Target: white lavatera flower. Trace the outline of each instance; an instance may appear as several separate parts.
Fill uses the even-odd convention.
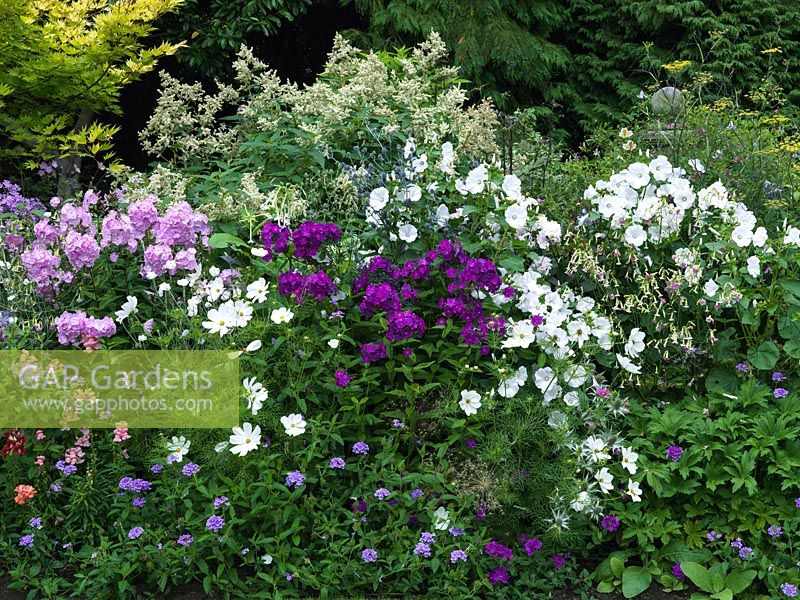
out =
[[[369,207],[374,211],[380,211],[387,205],[390,197],[388,188],[380,187],[371,191],[369,199]]]
[[[505,209],[504,214],[505,219],[509,226],[515,230],[524,228],[527,224],[528,216],[527,208],[519,203],[515,203]]]
[[[578,392],[573,390],[565,393],[562,399],[567,406],[574,407],[578,406],[580,401],[580,396]]]
[[[418,235],[418,230],[414,225],[410,224],[402,224],[398,229],[398,237],[402,240],[407,243],[412,243],[417,239]]]
[[[732,241],[738,246],[742,248],[747,247],[752,243],[753,235],[752,227],[747,225],[741,225],[732,230],[731,237]]]
[[[505,175],[502,185],[502,189],[508,198],[514,200],[519,200],[523,198],[523,195],[521,191],[521,180],[514,174]]]
[[[647,233],[641,225],[636,224],[628,227],[626,230],[624,236],[626,243],[635,247],[640,247],[647,241]]]
[[[421,199],[422,195],[421,188],[417,185],[413,184],[399,190],[396,194],[398,201],[405,202],[417,202]]]
[[[760,260],[757,256],[750,256],[747,260],[746,264],[748,274],[752,277],[757,278],[761,275],[761,271]]]
[[[710,297],[713,298],[719,290],[719,286],[713,279],[709,279],[705,284],[703,288],[705,294]]]

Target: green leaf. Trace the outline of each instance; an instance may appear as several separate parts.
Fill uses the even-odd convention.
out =
[[[616,557],[611,557],[609,561],[613,575],[618,578],[622,576],[625,570],[624,563],[623,561]]]
[[[524,272],[525,270],[524,262],[521,257],[515,256],[511,256],[501,260],[499,264],[504,268],[511,272]]]
[[[630,567],[625,570],[622,580],[622,590],[624,598],[632,598],[644,592],[650,587],[652,580],[651,574],[643,567]]]
[[[219,233],[219,232],[212,235],[209,239],[209,246],[216,249],[221,249],[226,248],[230,245],[246,245],[246,243],[238,237],[227,233]]]
[[[725,586],[730,589],[733,594],[738,594],[745,590],[751,584],[757,573],[753,570],[749,570],[745,571],[736,571],[729,573],[725,579]]]
[[[613,583],[606,581],[602,581],[597,585],[596,589],[598,593],[609,593],[613,592],[615,588]]]
[[[681,569],[690,581],[702,590],[710,594],[714,592],[711,575],[707,569],[695,562],[689,561],[680,564]]]
[[[718,600],[733,600],[734,595],[730,589],[726,588],[719,592],[712,595],[711,598]]]
[[[774,368],[780,356],[779,350],[776,344],[771,341],[764,341],[756,348],[751,348],[747,355],[750,362],[756,369],[763,370],[770,370]]]

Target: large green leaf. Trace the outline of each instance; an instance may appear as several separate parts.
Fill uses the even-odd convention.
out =
[[[748,359],[755,368],[761,370],[770,370],[774,368],[780,356],[779,350],[776,344],[771,341],[764,341],[757,348],[752,348],[747,352]]]
[[[745,590],[752,582],[757,573],[753,570],[748,570],[744,571],[734,571],[728,574],[725,580],[725,586],[731,590],[734,594],[738,594]]]
[[[634,566],[626,569],[623,575],[622,582],[622,590],[624,598],[632,598],[644,592],[650,587],[652,580],[651,574],[643,567]]]
[[[695,562],[689,561],[680,564],[681,569],[690,581],[703,591],[710,594],[715,592],[709,570]]]

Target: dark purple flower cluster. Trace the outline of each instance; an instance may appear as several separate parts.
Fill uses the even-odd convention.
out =
[[[507,567],[501,565],[493,570],[489,573],[488,578],[489,582],[494,586],[496,586],[501,583],[506,584],[509,582],[510,573]]]
[[[421,337],[425,333],[426,327],[424,320],[411,311],[398,311],[391,314],[388,319],[387,325],[388,329],[386,335],[387,339],[392,342],[401,340]]]
[[[378,341],[373,343],[366,343],[361,346],[361,358],[364,363],[372,363],[386,358],[388,354],[386,345]]]
[[[281,254],[287,252],[290,241],[294,247],[294,257],[300,259],[310,259],[314,257],[323,243],[328,242],[337,242],[341,237],[341,230],[334,224],[315,223],[310,221],[303,223],[293,231],[276,223],[268,222],[263,225],[261,232],[261,240],[267,253],[264,257],[266,261],[271,261],[276,253]]]
[[[335,294],[337,290],[336,285],[324,271],[320,270],[312,273],[309,275],[304,275],[298,271],[286,271],[278,275],[278,293],[286,297],[292,298],[296,301],[302,303],[308,294],[318,301],[321,301]]]
[[[370,317],[376,312],[382,311],[390,314],[401,308],[401,302],[399,296],[392,286],[387,282],[368,285],[363,299],[359,305],[360,312],[366,317]]]
[[[491,541],[486,546],[484,550],[485,553],[495,558],[501,558],[507,560],[513,560],[513,551],[509,548],[500,543],[495,541]]]

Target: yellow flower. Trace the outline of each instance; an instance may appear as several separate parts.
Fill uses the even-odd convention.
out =
[[[665,70],[670,73],[676,73],[682,71],[691,66],[692,62],[687,60],[679,60],[673,62],[662,65]]]
[[[772,54],[777,53],[782,54],[782,51],[780,47],[774,47],[769,49],[763,50],[762,49],[761,54]]]

